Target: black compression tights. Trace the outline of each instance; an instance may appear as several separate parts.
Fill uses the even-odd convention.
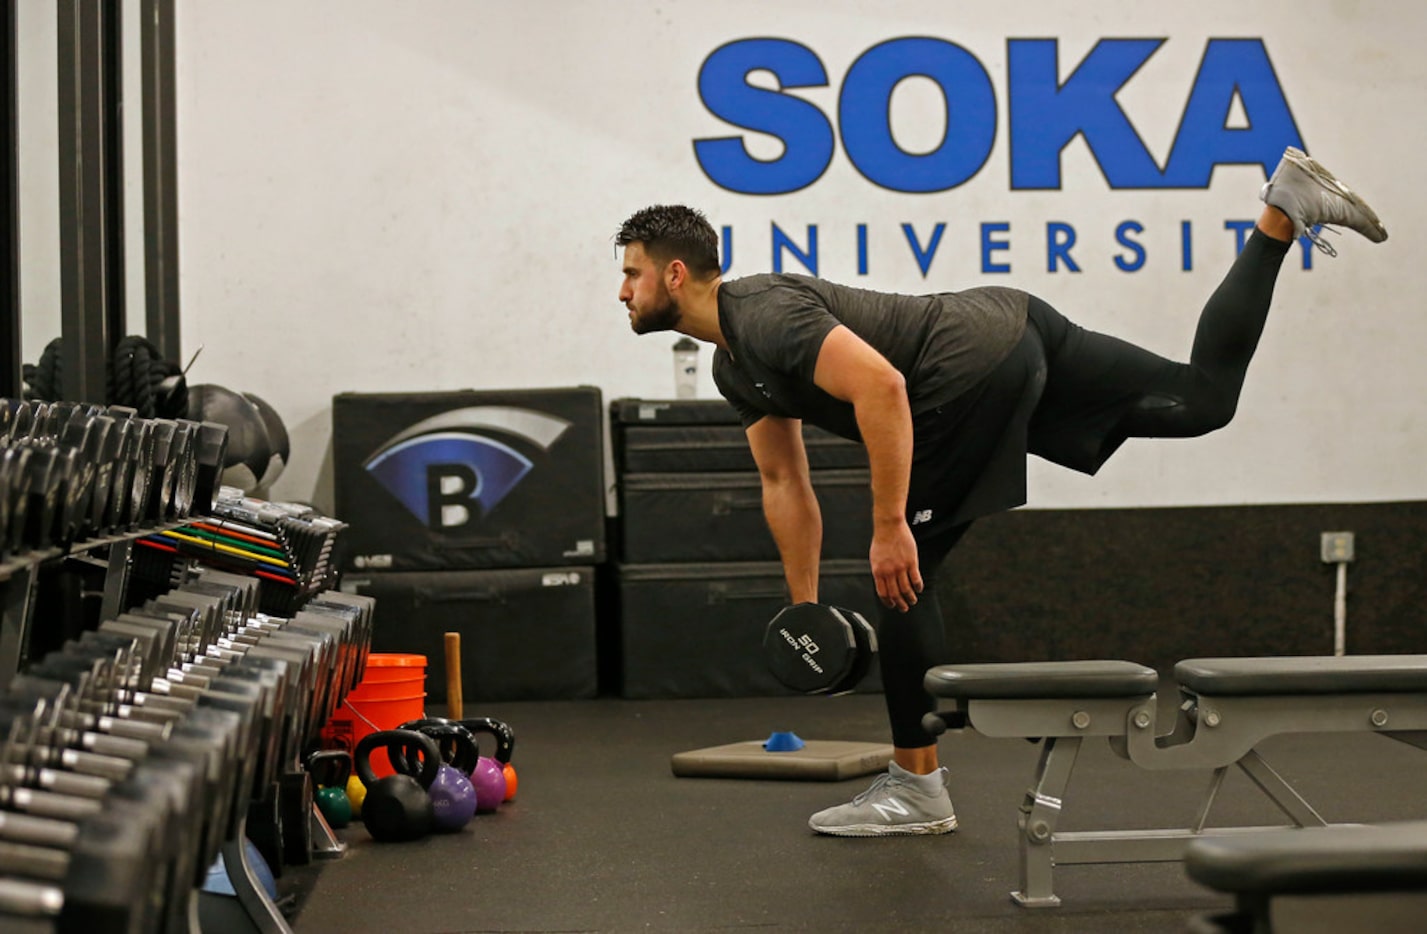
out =
[[[1247,370],[1266,321],[1277,274],[1290,245],[1255,230],[1201,313],[1188,363],[1175,363],[1120,340],[1080,329],[1055,313],[1032,318],[1042,330],[1049,373],[1046,393],[1056,392],[1063,403],[1080,397],[1121,398],[1120,415],[1104,439],[1104,457],[1128,437],[1187,437],[1201,435],[1227,424],[1234,414]],[[922,684],[926,669],[946,662],[946,640],[934,585],[941,564],[968,528],[969,523],[919,543],[919,564],[925,587],[917,603],[906,614],[884,608],[879,613],[879,661],[895,747],[916,748],[934,744],[935,738],[921,729],[921,717],[935,706]],[[1074,405],[1060,406],[1069,413]]]

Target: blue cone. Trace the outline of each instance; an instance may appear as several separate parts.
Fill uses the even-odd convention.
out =
[[[802,750],[805,746],[805,742],[793,732],[782,732],[774,731],[764,745],[765,750],[769,752],[792,752]]]

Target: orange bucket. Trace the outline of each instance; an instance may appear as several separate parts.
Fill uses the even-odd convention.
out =
[[[344,702],[331,717],[321,732],[323,747],[353,751],[361,740],[371,733],[396,728],[403,722],[424,717],[426,657],[421,655],[372,653],[368,658],[363,680],[347,695]],[[376,777],[390,776],[394,771],[385,755],[378,750],[369,759]]]
[[[354,688],[354,692],[362,691],[365,686],[377,683],[410,681],[413,676],[424,682],[424,673],[427,663],[426,656],[417,654],[389,653],[369,653],[366,665],[361,682]],[[413,673],[411,669],[421,669]]]

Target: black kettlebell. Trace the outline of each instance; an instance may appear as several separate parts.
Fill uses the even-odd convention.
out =
[[[419,732],[435,741],[444,763],[468,775],[475,768],[479,752],[475,739],[466,729],[464,723],[441,717],[429,717],[404,722],[397,729]],[[408,770],[394,763],[394,767],[402,771]]]
[[[436,743],[421,733],[409,730],[388,730],[370,733],[360,741],[353,753],[354,769],[367,790],[362,807],[363,820],[373,839],[382,842],[395,842],[419,839],[429,834],[433,828],[434,811],[427,790],[436,777],[442,760]],[[384,747],[397,774],[377,779],[370,761],[372,751]],[[407,775],[406,769],[416,773]]]

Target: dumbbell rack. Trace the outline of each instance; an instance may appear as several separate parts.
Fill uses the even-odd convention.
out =
[[[242,841],[270,814],[274,823],[257,829],[276,834],[269,866],[305,861],[315,849],[320,821],[311,807],[311,789],[300,764],[302,747],[361,676],[370,639],[372,601],[333,592],[319,597],[289,621],[256,613],[256,580],[201,568],[174,590],[35,661],[1,697],[10,734],[0,737],[0,793],[9,801],[12,772],[38,767],[59,754],[55,739],[45,740],[45,759],[15,745],[56,730],[87,730],[98,758],[82,776],[67,772],[70,782],[107,783],[98,796],[121,795],[118,808],[98,806],[94,797],[69,797],[59,821],[8,815],[10,823],[29,820],[46,834],[77,824],[69,845],[42,840],[38,867],[11,881],[0,868],[0,904],[14,911],[17,898],[29,898],[37,916],[48,908],[42,898],[65,901],[62,929],[84,922],[98,930],[189,931],[214,896],[199,895],[191,882],[221,853],[249,930],[288,932],[287,924],[257,882]],[[154,804],[183,835],[163,851],[163,871],[145,870],[132,852],[110,867],[102,831]],[[155,782],[180,781],[158,768],[165,762],[212,762],[221,751],[223,765],[195,767],[202,797],[154,793]],[[74,866],[98,866],[103,875],[93,888],[76,889]],[[85,834],[90,817],[99,822],[97,843]],[[119,714],[115,703],[135,703],[133,718]],[[163,896],[157,902],[141,898],[145,887]],[[146,775],[125,785],[130,768]],[[35,703],[32,713],[15,715],[24,703]],[[14,921],[0,909],[0,929]],[[97,725],[96,714],[112,723],[107,730]],[[204,722],[220,731],[202,733]]]
[[[181,419],[143,419],[128,407],[65,402],[49,403],[0,399],[0,690],[28,659],[33,598],[41,572],[75,562],[104,571],[104,603],[100,612],[116,612],[129,587],[132,544],[142,536],[177,525],[192,515],[210,513],[226,451],[227,429],[221,425]]]
[[[106,565],[103,603],[100,616],[116,613],[124,601],[130,577],[132,544],[139,538],[167,528],[178,527],[181,523],[172,522],[86,541],[65,548],[51,547],[27,551],[0,563],[0,692],[7,687],[12,677],[22,669],[28,658],[31,624],[31,607],[37,580],[42,570],[68,560],[79,560]]]
[[[240,806],[242,811],[229,825],[231,832],[215,850],[229,867],[234,894],[249,926],[243,930],[282,932],[291,931],[281,914],[262,889],[242,841],[257,832],[252,830],[254,815],[269,813],[277,823],[278,837],[271,843],[285,854],[267,859],[275,869],[278,860],[295,861],[289,855],[295,847],[320,856],[323,845],[341,847],[334,837],[316,817],[312,828],[294,828],[299,822],[287,800],[293,781],[303,775],[296,751],[303,735],[315,736],[317,727],[361,676],[370,635],[371,600],[333,593],[314,595],[308,606],[326,606],[329,615],[338,604],[350,608],[366,605],[360,636],[342,647],[329,650],[326,664],[333,670],[332,678],[303,674],[311,694],[310,702],[299,696],[282,707],[270,708],[268,738],[261,740],[262,751],[255,745],[244,758],[265,758],[272,773],[269,780],[255,779],[249,806]],[[154,529],[144,529],[86,542],[82,548],[31,551],[6,562],[0,570],[0,588],[4,592],[6,612],[17,616],[6,621],[6,632],[22,630],[34,576],[45,564],[73,558],[96,560],[107,550],[110,568],[106,581],[106,594],[117,594],[118,608],[125,609],[133,601],[124,595],[131,546],[142,536],[153,534]],[[221,610],[202,617],[207,623],[178,631],[193,652],[195,647],[221,644],[219,622],[233,628],[235,617],[252,621],[251,625],[273,626],[287,621],[270,619],[257,611],[258,580],[204,568],[193,562],[176,575],[177,591],[198,581],[211,594],[215,586],[246,594],[240,609],[237,602],[224,603]],[[11,671],[5,679],[7,688],[15,678],[21,683],[51,660],[47,655],[21,671]],[[308,634],[325,623],[316,615],[300,610],[296,621],[307,626]],[[310,784],[297,799],[297,810],[311,813]],[[15,741],[0,735],[1,767],[11,761],[7,744]],[[282,755],[275,755],[278,735],[287,737]],[[287,725],[278,730],[278,721],[291,719],[302,726]],[[171,918],[162,930],[179,929]],[[185,911],[199,912],[197,901]],[[116,660],[110,666],[116,670],[125,666]],[[165,595],[160,601],[177,599],[176,595]],[[4,884],[4,873],[0,871],[0,884]]]
[[[138,538],[135,544],[160,556],[167,556],[173,569],[191,562],[258,579],[260,611],[274,615],[290,615],[314,595],[337,586],[338,570],[334,555],[339,534],[348,527],[344,523],[318,514],[309,507],[250,498],[235,488],[223,487],[219,491],[210,516]]]
[[[143,542],[215,517],[227,429],[185,420],[137,419],[130,410],[66,403],[46,404],[0,400],[0,690],[9,732],[0,731],[0,788],[6,825],[68,828],[37,849],[48,862],[25,864],[10,841],[0,876],[0,901],[8,912],[23,904],[26,922],[0,911],[0,929],[17,922],[27,931],[80,926],[97,930],[137,930],[133,919],[145,917],[145,930],[196,930],[199,898],[179,869],[203,871],[221,853],[250,931],[289,931],[281,914],[257,883],[242,842],[256,819],[255,833],[276,828],[276,860],[303,861],[341,846],[330,833],[321,840],[300,751],[360,677],[370,643],[371,600],[323,590],[336,584],[332,551],[342,524],[301,510],[279,510],[273,521],[297,579],[261,608],[257,578],[224,574],[187,555],[167,564],[163,581],[145,580]],[[101,718],[119,732],[93,740],[133,752],[136,736],[152,735],[153,720],[118,713],[129,694],[147,693],[158,704],[197,699],[191,686],[180,690],[187,667],[220,665],[246,655],[286,672],[244,687],[244,679],[230,680],[225,694],[204,701],[214,711],[230,709],[244,690],[261,691],[262,699],[249,701],[244,741],[228,741],[229,772],[253,772],[251,780],[230,779],[237,791],[212,804],[229,814],[226,820],[204,819],[204,841],[184,841],[162,884],[182,905],[123,904],[123,893],[71,889],[74,867],[86,860],[104,867],[104,818],[129,813],[133,804],[102,808],[72,797],[67,805],[100,821],[97,840],[83,833],[84,817],[39,820],[9,811],[25,800],[45,800],[36,763],[77,751],[64,736],[97,735]],[[45,635],[75,636],[53,651],[31,650],[36,612],[43,612],[49,574],[61,579],[72,572],[88,584],[103,581],[99,620],[56,621]],[[162,802],[171,838],[188,824],[177,796]],[[146,626],[169,630],[167,663],[157,638],[140,639]],[[95,774],[63,773],[62,781],[81,786],[104,781]],[[127,662],[147,644],[148,672],[141,677]],[[118,868],[151,879],[132,859]],[[263,615],[264,608],[285,610],[289,620]],[[139,752],[133,768],[157,768]],[[159,705],[148,709],[150,717],[176,713]],[[266,656],[247,648],[267,638]],[[59,613],[89,617],[67,603]],[[188,612],[205,624],[178,623]],[[174,652],[178,632],[187,654]],[[192,730],[195,706],[183,721]]]

